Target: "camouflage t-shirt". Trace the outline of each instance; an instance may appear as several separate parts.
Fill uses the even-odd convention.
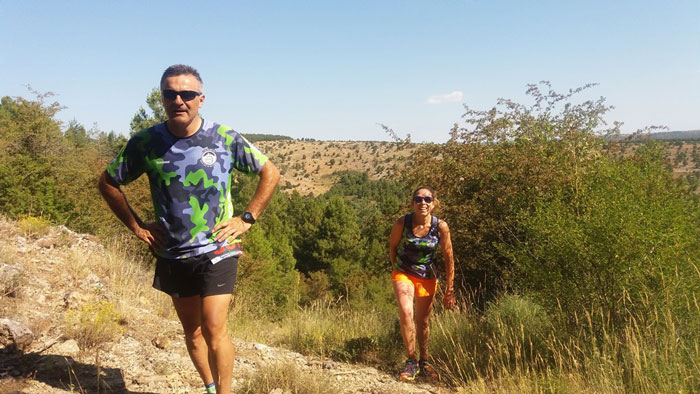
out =
[[[126,185],[144,173],[148,175],[155,214],[167,231],[166,248],[153,251],[157,256],[173,259],[185,258],[215,251],[227,251],[227,255],[240,254],[239,240],[216,243],[212,230],[215,225],[232,217],[233,212],[230,189],[233,169],[247,173],[259,173],[268,159],[237,132],[228,127],[202,120],[201,128],[192,136],[181,138],[173,136],[162,123],[136,133],[107,168],[108,174],[119,184]]]
[[[427,234],[423,237],[418,237],[413,234],[412,227],[412,214],[407,214],[404,218],[404,226],[401,240],[398,245],[395,264],[397,269],[405,273],[421,278],[436,278],[433,259],[435,252],[439,243],[438,218],[433,215],[431,219],[431,226]]]

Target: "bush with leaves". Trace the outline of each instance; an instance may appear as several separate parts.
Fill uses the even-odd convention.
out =
[[[510,281],[524,292],[534,294],[551,308],[560,307],[570,312],[573,326],[574,313],[582,317],[585,310],[600,310],[614,325],[623,326],[629,318],[643,314],[651,307],[676,311],[684,310],[686,302],[692,302],[700,287],[696,262],[700,260],[700,251],[697,247],[700,219],[695,198],[676,184],[662,162],[663,150],[657,143],[639,150],[633,159],[618,159],[604,155],[585,168],[585,174],[575,191],[570,184],[551,197],[538,200],[531,210],[521,212],[519,227],[521,234],[519,241],[503,247],[503,252],[514,263]],[[697,319],[681,319],[697,328]]]
[[[603,148],[605,141],[599,136],[617,132],[617,124],[608,129],[601,118],[610,109],[601,98],[576,104],[572,102],[575,96],[591,87],[590,85],[561,94],[554,92],[548,83],[544,82],[539,85],[530,85],[527,92],[535,101],[529,106],[502,99],[493,108],[481,111],[466,107],[465,126],[454,125],[450,140],[444,145],[426,145],[419,147],[411,158],[415,164],[406,166],[403,175],[404,182],[414,187],[423,184],[434,186],[442,206],[438,214],[449,223],[457,262],[456,271],[457,284],[467,285],[476,269],[485,279],[486,292],[492,297],[509,284],[503,281],[504,275],[511,267],[512,259],[501,251],[499,245],[516,243],[520,236],[519,215],[533,208],[538,200],[553,195],[565,185],[571,185],[574,194],[583,178],[583,168],[604,154]]]

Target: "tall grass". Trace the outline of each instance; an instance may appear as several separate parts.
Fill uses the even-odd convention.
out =
[[[608,393],[632,392],[637,393],[684,393],[697,392],[700,388],[700,367],[696,364],[700,357],[700,343],[697,332],[681,332],[676,328],[685,318],[651,306],[646,316],[630,316],[628,326],[614,328],[601,310],[590,310],[579,321],[578,329],[571,332],[557,323],[567,320],[566,312],[561,310],[549,319],[538,306],[525,298],[509,295],[491,305],[483,316],[470,312],[446,312],[435,316],[432,342],[433,356],[446,381],[466,393],[506,392],[531,393],[580,393],[585,392]],[[696,303],[687,303],[686,316],[700,316],[700,309]],[[594,328],[602,324],[603,331],[599,332]]]
[[[234,295],[230,317],[230,326],[233,335],[241,339],[261,341],[274,346],[280,346],[304,354],[343,361],[358,362],[378,366],[395,365],[403,356],[403,350],[397,315],[372,309],[354,309],[342,301],[317,301],[305,307],[298,308],[279,321],[271,322],[264,316],[253,314],[254,302]]]
[[[362,310],[353,309],[342,303],[326,302],[316,302],[307,307],[298,310],[281,323],[284,328],[278,340],[278,344],[283,344],[298,352],[345,361],[363,362],[375,364],[383,363],[394,358],[395,347],[400,344],[400,334],[395,323],[396,319],[389,316],[384,312],[368,309]]]

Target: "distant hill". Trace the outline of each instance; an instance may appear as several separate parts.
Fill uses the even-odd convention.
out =
[[[689,130],[685,131],[678,131],[658,132],[646,134],[641,134],[631,139],[635,141],[650,139],[655,140],[681,140],[685,141],[700,140],[700,130]],[[632,134],[623,134],[616,139],[624,139],[629,138]]]
[[[268,141],[273,141],[292,140],[293,138],[288,136],[268,134],[246,133],[241,133],[247,140],[251,142]]]

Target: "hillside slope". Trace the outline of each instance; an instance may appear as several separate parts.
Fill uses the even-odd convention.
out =
[[[419,146],[415,144],[408,145],[389,142],[319,141],[282,140],[284,141],[262,141],[254,144],[273,161],[279,168],[282,176],[280,182],[281,189],[288,191],[295,190],[304,195],[310,194],[317,195],[324,193],[331,187],[335,180],[334,173],[341,171],[354,171],[367,173],[371,179],[376,179],[386,176],[407,163],[406,158]]]

